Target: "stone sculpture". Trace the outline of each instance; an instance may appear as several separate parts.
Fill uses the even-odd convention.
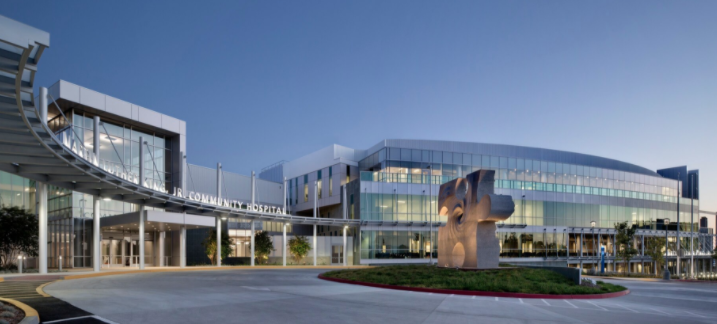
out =
[[[445,267],[474,268],[481,269],[498,268],[500,248],[498,239],[496,235],[496,222],[506,220],[514,213],[515,205],[511,196],[494,194],[494,182],[495,170],[480,170],[467,175],[466,178],[459,178],[441,185],[439,196],[439,215],[447,216],[447,224],[438,230],[438,266]]]

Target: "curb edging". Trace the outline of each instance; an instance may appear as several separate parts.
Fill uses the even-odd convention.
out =
[[[20,309],[25,313],[25,317],[18,323],[22,324],[38,324],[40,321],[38,312],[33,308],[19,301],[13,299],[5,298],[0,297],[0,301],[6,302],[11,304]]]
[[[372,283],[333,278],[323,276],[323,274],[319,274],[317,278],[324,280],[341,283],[359,285],[380,288],[419,292],[424,292],[444,294],[466,295],[471,296],[498,297],[516,298],[537,299],[603,299],[624,296],[630,293],[629,288],[623,291],[603,294],[581,295],[557,295],[539,294],[517,293],[499,292],[477,291],[472,291],[445,289],[410,287]]]

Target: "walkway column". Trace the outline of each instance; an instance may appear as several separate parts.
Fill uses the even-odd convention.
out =
[[[221,218],[217,216],[216,221],[216,247],[217,245],[216,252],[216,266],[219,267],[221,266],[221,233],[222,235],[221,228]],[[222,204],[222,193],[221,189],[222,185],[222,168],[221,163],[217,163],[217,204],[221,206]]]
[[[343,229],[343,266],[347,266],[347,233],[348,225],[345,225]]]
[[[156,264],[160,267],[167,266],[164,261],[165,257],[164,252],[165,254],[165,242],[166,232],[162,231],[163,232],[159,232],[158,239],[158,253],[157,253],[159,260]]]
[[[219,216],[216,219],[216,233],[217,231],[216,239],[216,243],[217,247],[216,252],[216,258],[217,262],[216,263],[217,267],[221,267],[221,250],[222,246],[221,245],[221,240],[222,230],[221,228],[222,220]]]
[[[180,261],[180,268],[185,268],[186,266],[186,225],[182,225],[181,224],[179,233],[180,237],[180,257],[179,255]]]
[[[580,258],[584,257],[583,256],[584,234],[583,230],[581,228],[580,245]],[[581,266],[582,268],[582,265]]]
[[[251,236],[250,241],[251,239],[250,247],[251,251],[250,252],[250,258],[251,262],[250,264],[252,267],[255,266],[255,221],[251,219]]]
[[[39,246],[38,267],[40,274],[46,274],[48,267],[47,261],[48,237],[48,219],[47,215],[48,193],[47,184],[45,183],[37,182],[37,195],[39,203],[38,206],[38,223],[39,233],[38,242]]]
[[[100,224],[100,201],[99,196],[93,196],[93,232],[92,246],[93,272],[99,272],[100,270],[102,260],[101,259]]]
[[[145,248],[144,250],[145,242],[145,226],[144,222],[145,218],[145,207],[142,203],[139,207],[139,224],[138,222],[139,230],[139,238],[138,242],[139,246],[139,270],[145,270]]]
[[[38,241],[38,268],[40,274],[46,274],[48,266],[47,261],[48,228],[47,209],[48,198],[47,193],[47,184],[45,183],[37,182],[37,195],[39,203],[38,208]],[[39,112],[41,122],[43,125],[47,125],[47,88],[41,87],[40,91],[38,112]]]
[[[99,272],[102,264],[101,255],[101,242],[100,238],[101,234],[100,219],[100,205],[101,197],[97,195],[98,196],[93,196],[93,239],[92,243],[93,259],[93,272]],[[99,165],[100,153],[100,134],[99,130],[100,124],[100,118],[96,115],[93,119],[93,152]]]
[[[317,241],[317,226],[315,223],[313,226],[313,243],[312,247],[313,253],[313,265],[317,267],[317,248],[318,250]],[[313,216],[316,220],[317,216],[318,198],[318,194],[317,189],[318,191],[317,181],[315,181],[314,186],[314,207]]]
[[[283,254],[283,266],[286,266],[287,264],[287,225],[289,224],[283,224]]]

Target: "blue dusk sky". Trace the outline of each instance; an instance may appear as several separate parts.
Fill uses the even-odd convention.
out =
[[[189,162],[212,167],[221,162],[226,170],[246,174],[283,159],[291,160],[334,143],[355,148],[367,148],[386,138],[436,139],[520,145],[572,151],[613,158],[653,169],[684,165],[701,171],[701,209],[717,211],[717,153],[714,140],[717,117],[717,1],[298,1],[183,1],[14,1],[3,6],[3,15],[51,33],[51,46],[41,59],[36,85],[49,86],[60,78],[187,121]]]

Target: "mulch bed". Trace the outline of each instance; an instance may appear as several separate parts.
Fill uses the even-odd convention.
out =
[[[11,304],[0,301],[0,324],[3,320],[10,324],[16,324],[23,320],[25,316],[25,312]],[[7,313],[13,313],[13,316],[7,316],[6,317]]]

